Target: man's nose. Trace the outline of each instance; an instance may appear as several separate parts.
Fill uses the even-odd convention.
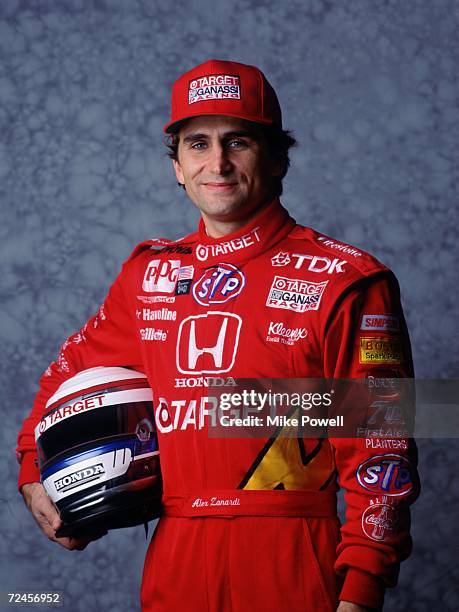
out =
[[[215,144],[212,148],[210,155],[209,164],[209,169],[215,174],[224,175],[232,170],[232,164],[229,158],[228,152],[225,147],[220,144]]]

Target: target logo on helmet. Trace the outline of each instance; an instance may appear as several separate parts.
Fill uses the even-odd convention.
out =
[[[193,296],[198,303],[204,306],[223,303],[239,295],[244,287],[245,283],[245,278],[242,272],[236,266],[229,264],[224,263],[208,268],[196,283],[193,288]]]
[[[210,374],[228,372],[233,367],[236,356],[242,322],[241,317],[235,314],[216,311],[210,311],[202,315],[188,317],[181,322],[178,333],[176,352],[176,362],[178,370],[185,374],[192,374],[203,373]]]
[[[158,260],[149,261],[144,277],[142,285],[143,291],[151,293],[155,292],[162,293],[173,293],[175,289],[181,264],[180,260]]]

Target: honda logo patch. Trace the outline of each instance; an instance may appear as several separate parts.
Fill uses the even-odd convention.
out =
[[[235,314],[216,311],[210,311],[206,314],[188,317],[182,321],[179,328],[176,352],[176,361],[178,370],[185,374],[193,374],[202,373],[211,374],[227,372],[234,366],[242,321],[241,317]]]

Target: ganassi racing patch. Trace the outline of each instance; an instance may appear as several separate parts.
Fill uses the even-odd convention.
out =
[[[266,304],[268,307],[282,309],[291,310],[297,312],[305,312],[309,310],[318,310],[320,305],[320,301],[328,281],[318,283],[297,279],[292,279],[280,276],[275,276],[269,292]]]
[[[238,75],[228,75],[218,74],[216,75],[209,75],[192,80],[189,84],[188,99],[188,103],[191,104],[204,100],[219,99],[240,99],[240,80]]]
[[[403,359],[401,344],[400,340],[398,338],[378,337],[360,337],[360,352],[359,359],[361,364],[400,364]]]

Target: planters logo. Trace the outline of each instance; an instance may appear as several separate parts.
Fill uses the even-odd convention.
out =
[[[193,288],[193,296],[198,303],[204,306],[208,306],[214,304],[222,304],[240,294],[245,284],[245,278],[242,272],[237,268],[231,264],[223,263],[206,269],[204,273],[201,277],[195,284]]]
[[[405,457],[395,454],[386,454],[372,457],[360,465],[357,471],[357,480],[362,487],[372,493],[390,496],[401,496],[406,495],[412,490],[413,486],[411,475],[411,467],[409,462]]]

